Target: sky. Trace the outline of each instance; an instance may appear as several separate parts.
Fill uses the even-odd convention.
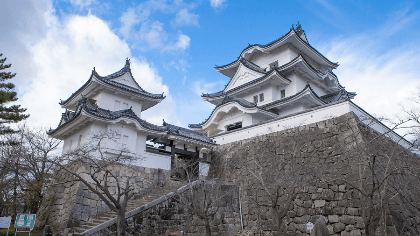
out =
[[[55,128],[58,124],[63,111],[58,102],[67,98],[88,80],[94,66],[99,74],[104,76],[117,71],[124,66],[126,58],[130,58],[133,76],[144,90],[154,93],[165,93],[166,100],[141,114],[142,118],[161,126],[163,120],[183,127],[204,121],[215,107],[201,98],[201,94],[221,91],[230,79],[214,70],[214,65],[224,65],[236,60],[244,48],[251,44],[266,44],[286,34],[294,24],[300,23],[311,45],[333,62],[337,62],[341,65],[334,71],[347,91],[358,93],[354,102],[372,115],[391,117],[401,111],[401,105],[409,108],[414,105],[406,98],[413,96],[420,81],[420,1],[363,1],[355,0],[339,1],[325,0],[267,1],[199,0],[195,1],[173,0],[124,1],[120,0],[2,0],[0,10],[0,51],[12,65],[10,70],[18,75],[13,79],[19,98],[18,103],[28,110],[28,123]]]

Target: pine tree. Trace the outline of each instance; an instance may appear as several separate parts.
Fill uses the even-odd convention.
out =
[[[0,53],[0,135],[8,133],[13,133],[17,132],[17,131],[4,124],[15,123],[26,118],[30,116],[27,114],[23,114],[26,110],[26,108],[21,108],[20,105],[15,105],[7,106],[7,103],[12,102],[18,100],[17,95],[18,94],[14,91],[15,85],[7,81],[15,77],[16,73],[7,72],[3,72],[3,70],[11,68],[11,64],[4,64],[7,58],[1,58],[4,54]]]

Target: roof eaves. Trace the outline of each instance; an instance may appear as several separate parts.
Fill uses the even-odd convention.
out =
[[[267,104],[263,105],[262,108],[266,109],[266,108],[276,104],[285,102],[290,100],[299,96],[305,92],[309,89],[310,92],[320,101],[325,104],[326,102],[317,95],[313,90],[309,84],[307,84],[301,91],[291,96],[281,99],[277,100]]]
[[[214,108],[208,118],[204,121],[198,124],[189,124],[189,127],[192,128],[202,128],[202,125],[206,123],[212,116],[216,109],[221,106],[231,102],[235,102],[242,106],[246,108],[255,108],[262,111],[267,112],[273,115],[278,115],[274,113],[265,109],[266,108],[261,107],[256,104],[252,102],[250,102],[244,99],[229,97],[230,96],[225,96],[225,97],[221,103]]]

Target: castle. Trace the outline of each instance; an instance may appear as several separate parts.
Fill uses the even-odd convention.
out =
[[[380,133],[386,133],[390,138],[408,148],[410,144],[350,100],[355,97],[356,93],[346,91],[332,71],[338,67],[338,63],[333,63],[310,45],[301,24],[297,24],[296,30],[293,26],[289,32],[282,37],[265,45],[256,44],[250,45],[241,52],[237,60],[227,65],[215,67],[216,71],[228,76],[230,81],[221,92],[203,94],[202,98],[216,106],[208,118],[200,124],[190,124],[188,129],[163,122],[161,126],[149,123],[141,118],[142,112],[155,106],[166,97],[162,94],[153,94],[143,90],[131,74],[129,58],[121,70],[107,76],[100,76],[94,68],[88,81],[68,98],[59,104],[67,110],[63,113],[57,128],[48,132],[50,136],[64,141],[63,153],[73,149],[88,141],[89,134],[101,130],[116,131],[118,143],[113,143],[105,149],[111,154],[122,146],[128,148],[132,154],[144,157],[141,165],[152,168],[173,169],[175,157],[187,159],[202,157],[199,152],[204,149],[290,128],[318,122],[352,112],[361,120]],[[210,160],[202,158],[200,168],[206,171]]]
[[[375,181],[369,175],[370,157],[382,165],[394,167],[403,164],[404,172],[411,168],[418,168],[418,157],[407,149],[411,144],[351,101],[357,93],[346,91],[332,71],[338,67],[310,45],[300,24],[282,37],[265,45],[250,45],[242,51],[237,60],[227,65],[215,67],[217,71],[229,77],[230,81],[221,92],[203,94],[202,98],[216,106],[207,120],[199,124],[190,124],[188,129],[166,123],[155,125],[141,119],[141,112],[156,105],[165,98],[163,94],[152,94],[141,88],[132,75],[129,59],[121,70],[107,76],[100,76],[94,68],[88,81],[60,105],[66,109],[57,128],[49,131],[49,135],[64,141],[63,153],[89,142],[89,134],[103,130],[117,132],[117,143],[108,143],[104,149],[110,154],[122,147],[128,148],[131,154],[146,157],[141,165],[152,168],[139,168],[138,175],[150,182],[160,179],[161,174],[175,168],[175,158],[200,161],[200,171],[209,173],[211,177],[229,182],[238,191],[230,209],[224,202],[219,212],[211,221],[212,229],[220,235],[231,235],[242,228],[267,233],[279,232],[275,222],[280,220],[288,235],[310,235],[305,225],[309,221],[315,222],[319,217],[323,217],[331,235],[365,235],[369,222],[366,215],[380,207],[382,215],[378,218],[376,235],[406,235],[419,235],[419,211],[410,205],[418,199],[418,194],[410,188],[403,188],[408,199],[391,189],[379,190],[370,196],[361,194]],[[56,171],[54,181],[61,184],[58,191],[50,190],[54,198],[52,203],[42,202],[47,224],[57,223],[57,230],[73,228],[78,235],[108,235],[115,223],[115,217],[99,198],[90,192],[80,183],[66,183],[66,173]],[[163,186],[162,196],[152,195],[146,201],[129,203],[133,208],[126,215],[131,228],[140,235],[161,235],[170,227],[178,228],[194,236],[203,235],[203,220],[189,215],[177,198],[192,186],[186,185],[176,192]],[[417,179],[410,179],[407,175],[400,179],[385,179],[389,185],[400,186],[417,184]],[[302,181],[294,180],[280,188],[272,178],[286,180],[288,172],[294,177],[298,176]],[[278,197],[279,191],[284,193],[288,187],[293,191],[293,198]],[[288,205],[283,210],[284,215],[280,218],[274,214],[289,199]],[[275,192],[274,206],[265,204],[270,201],[270,190]],[[234,161],[246,166],[248,172],[241,167],[225,164]],[[378,202],[378,192],[391,194],[389,198],[382,198]],[[258,174],[267,178],[263,181],[252,177],[252,171]],[[290,164],[296,161],[300,168],[290,172]],[[201,154],[207,149],[212,149],[212,155],[205,158]],[[316,179],[315,175],[321,176],[324,180]]]

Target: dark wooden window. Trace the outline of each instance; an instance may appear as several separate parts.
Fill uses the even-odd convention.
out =
[[[253,99],[254,103],[258,103],[258,96],[256,95],[252,97],[254,98]]]
[[[264,101],[264,94],[262,93],[260,94],[259,95],[259,100],[260,102]]]
[[[285,98],[285,90],[284,89],[280,91],[281,93],[281,98]]]
[[[229,131],[242,128],[242,122],[239,122],[226,126],[226,131]]]

